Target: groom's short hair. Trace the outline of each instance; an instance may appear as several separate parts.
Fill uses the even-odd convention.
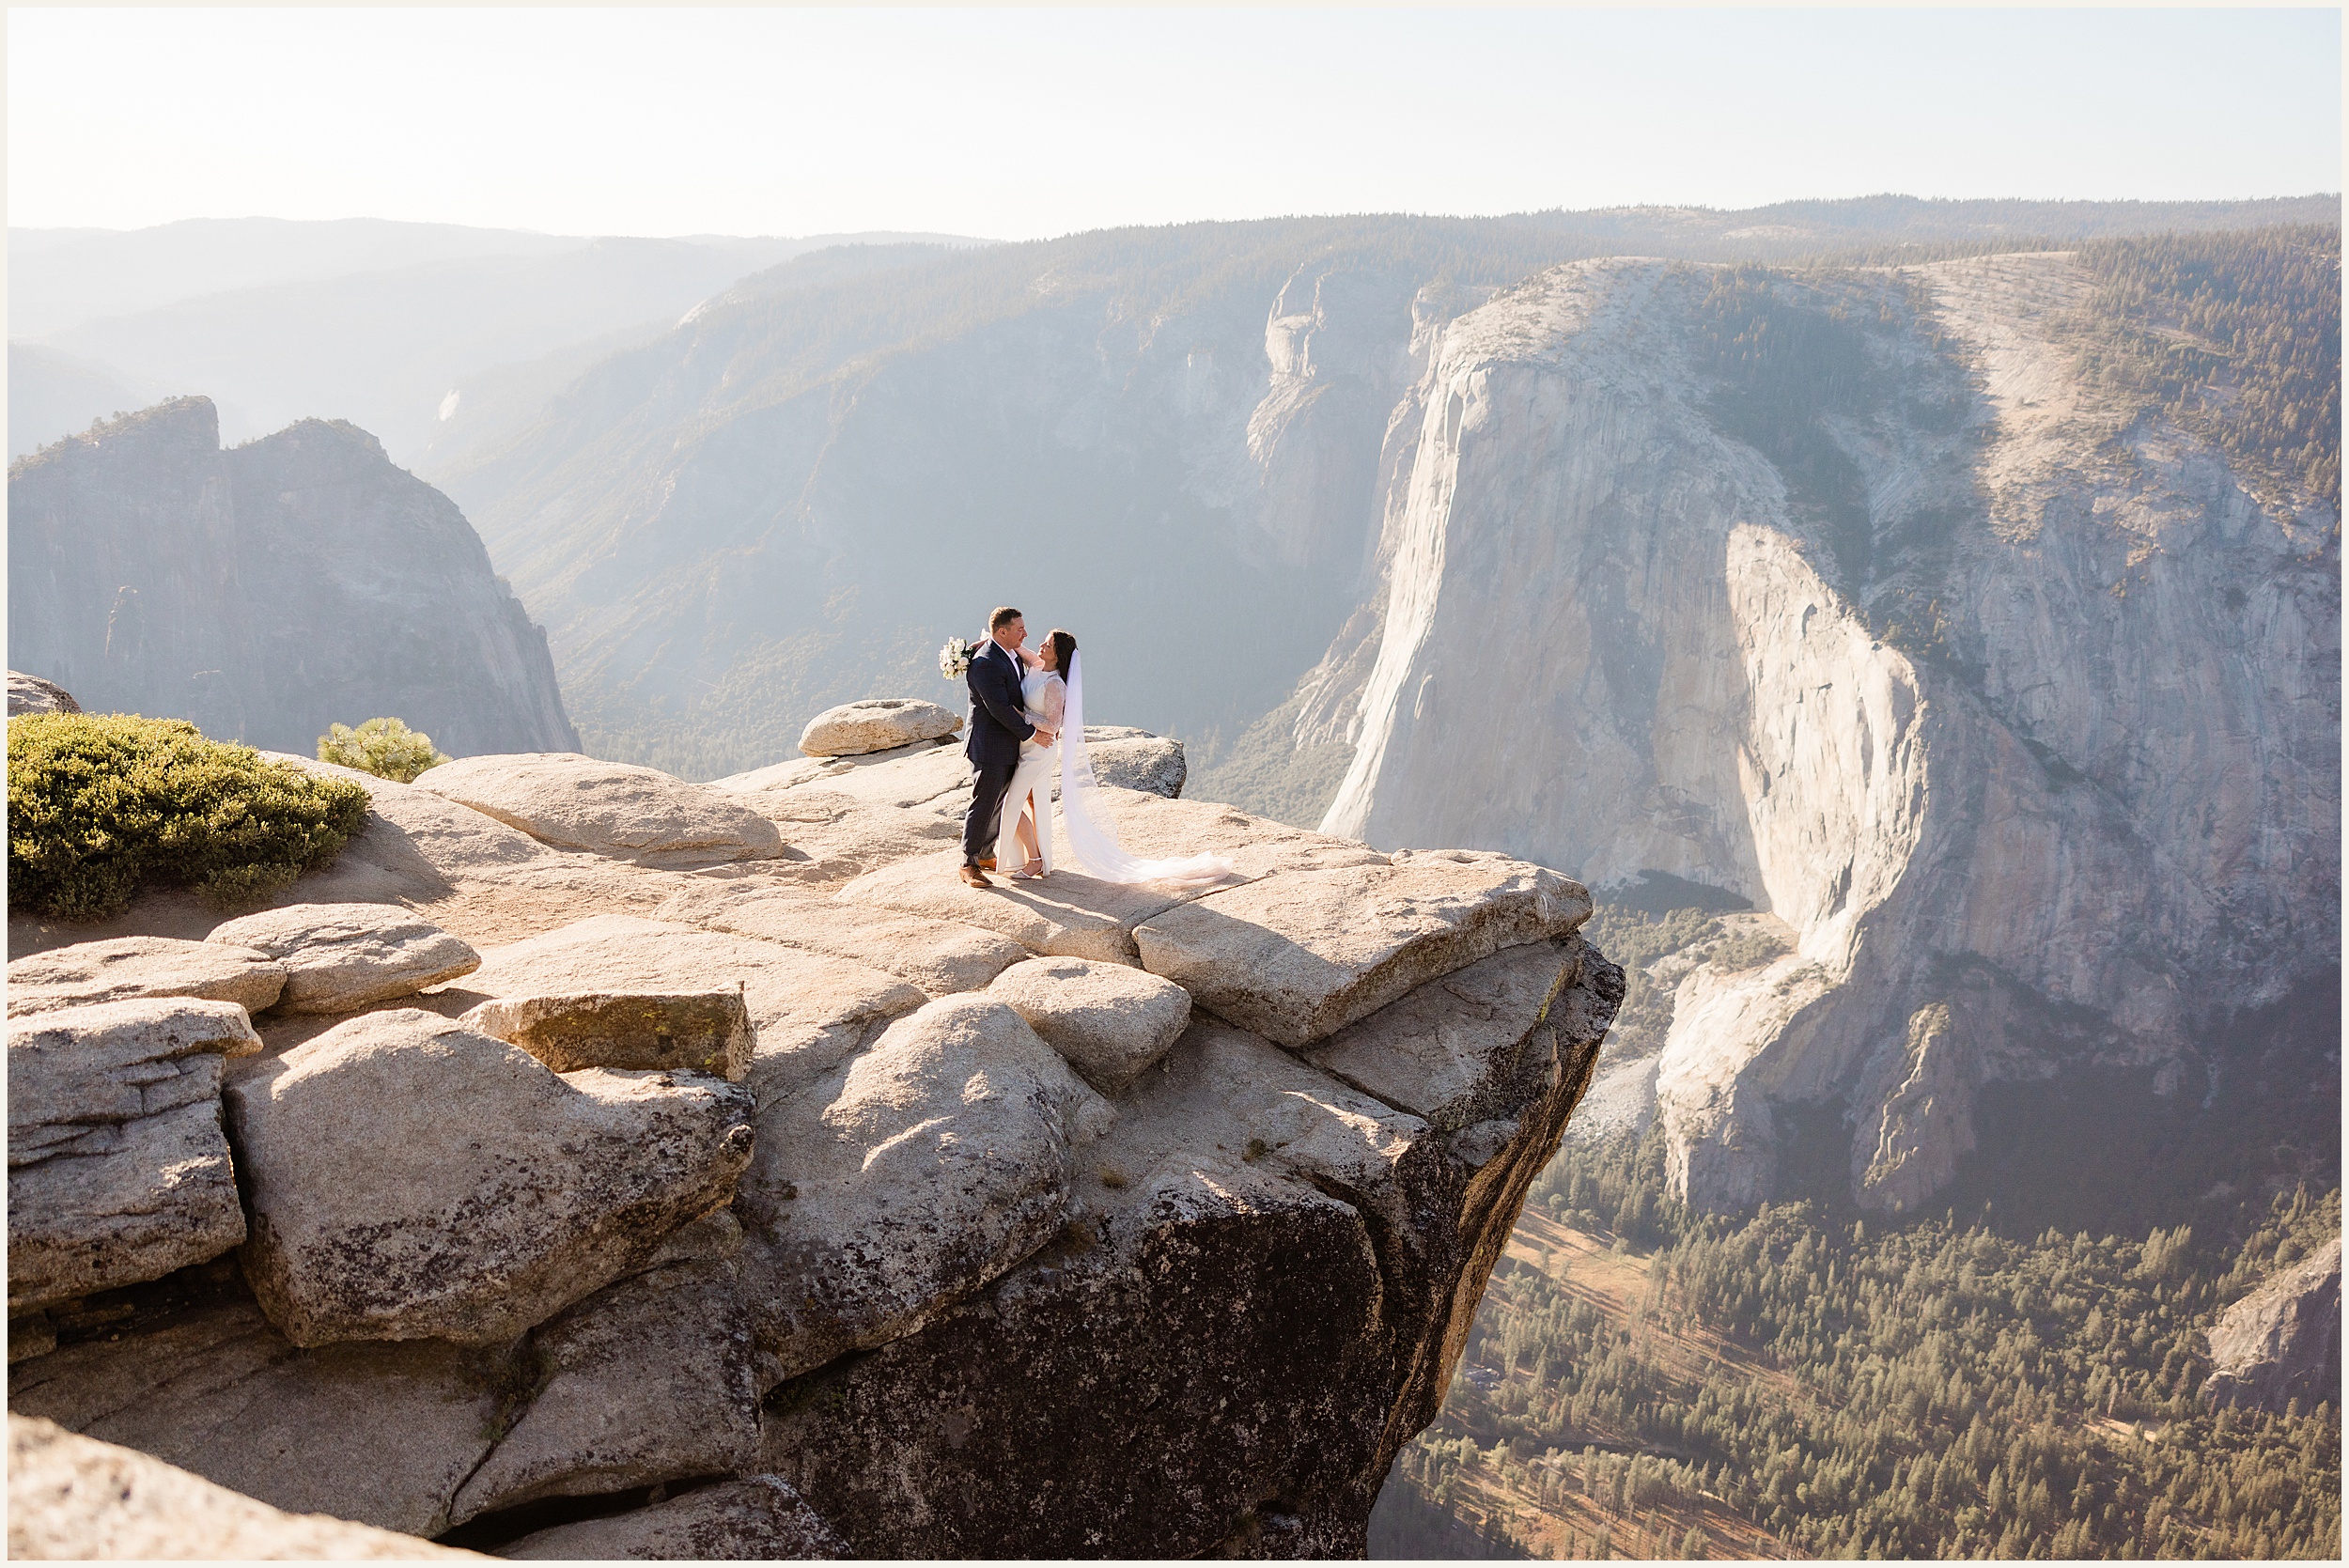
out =
[[[1024,619],[1022,613],[1019,609],[1008,607],[999,607],[992,612],[988,624],[990,634],[999,631],[1011,621]]]

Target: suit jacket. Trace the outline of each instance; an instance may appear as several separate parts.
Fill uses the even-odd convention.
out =
[[[1034,726],[1024,719],[1019,661],[989,639],[965,673],[972,702],[965,754],[976,768],[1017,766],[1020,744],[1034,734]]]

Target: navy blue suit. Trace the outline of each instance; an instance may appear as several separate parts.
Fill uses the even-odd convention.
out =
[[[972,704],[967,729],[966,755],[975,769],[973,799],[964,825],[963,850],[966,864],[975,865],[990,853],[999,834],[1003,800],[1018,766],[1020,745],[1035,733],[1024,717],[1019,660],[989,638],[965,673]]]

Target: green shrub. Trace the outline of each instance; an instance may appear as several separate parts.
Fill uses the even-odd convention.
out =
[[[122,908],[143,884],[190,886],[210,902],[234,907],[258,902],[285,888],[303,873],[327,866],[365,822],[368,799],[363,786],[264,760],[251,748],[209,740],[190,722],[133,716],[58,713],[19,716],[8,724],[8,905],[68,920],[100,920]]]
[[[380,717],[366,721],[355,728],[337,722],[330,724],[330,733],[318,738],[317,759],[361,770],[396,782],[411,783],[425,770],[452,760],[435,750],[428,735],[412,730],[399,718]]]

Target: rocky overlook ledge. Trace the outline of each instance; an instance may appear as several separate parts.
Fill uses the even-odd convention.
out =
[[[307,1556],[329,1526],[220,1501],[206,1481],[271,1506],[516,1558],[1356,1556],[1391,1459],[1434,1416],[1526,1188],[1555,1150],[1624,991],[1621,972],[1581,939],[1589,895],[1563,876],[1493,853],[1377,850],[1175,796],[1180,743],[1114,730],[1094,745],[1112,810],[1131,850],[1230,853],[1240,878],[1203,893],[1103,884],[1072,873],[979,893],[953,877],[968,772],[951,736],[783,764],[707,785],[564,753],[471,758],[405,785],[334,768],[370,791],[368,822],[333,867],[235,921],[179,894],[150,895],[101,929],[10,921],[10,1396],[21,1448],[54,1456],[11,1491],[11,1535],[54,1555],[147,1539],[183,1497],[248,1555],[278,1521]]]

